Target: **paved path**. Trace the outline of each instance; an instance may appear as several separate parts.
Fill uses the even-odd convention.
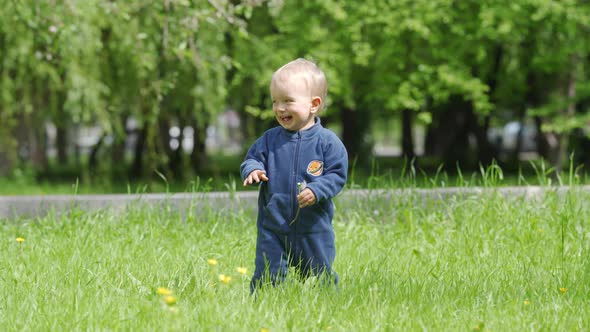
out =
[[[83,195],[47,195],[25,196],[0,196],[0,218],[28,218],[46,215],[49,212],[61,213],[74,209],[89,211],[108,208],[117,211],[123,209],[130,204],[144,204],[151,207],[168,205],[183,211],[190,209],[201,211],[208,209],[212,209],[220,211],[256,210],[258,193],[253,191],[231,193],[225,192],[194,193],[148,194]],[[383,202],[399,199],[414,199],[418,202],[430,200],[445,200],[457,196],[471,196],[496,191],[508,197],[515,196],[523,196],[527,198],[535,198],[548,191],[554,191],[562,193],[572,189],[590,192],[590,186],[566,187],[568,186],[554,187],[525,186],[527,187],[509,187],[487,188],[476,187],[466,188],[408,189],[376,190],[346,190],[337,197],[337,205],[339,209],[344,210],[373,201]]]

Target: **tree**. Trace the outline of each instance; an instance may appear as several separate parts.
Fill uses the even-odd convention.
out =
[[[544,27],[539,36],[539,51],[531,60],[542,76],[549,77],[553,83],[548,90],[546,102],[541,105],[530,109],[530,113],[538,118],[539,128],[542,132],[553,134],[556,139],[556,143],[553,150],[548,156],[558,173],[562,170],[570,152],[569,141],[570,133],[576,130],[585,128],[588,124],[589,116],[587,112],[582,113],[577,110],[576,105],[579,101],[589,97],[588,91],[584,84],[579,83],[586,81],[588,77],[586,66],[590,49],[590,44],[587,39],[590,32],[590,4],[586,1],[569,0],[560,2],[543,1],[538,4],[532,18]]]
[[[203,167],[204,130],[210,117],[223,110],[226,97],[225,74],[229,67],[222,35],[230,29],[245,27],[245,22],[235,16],[236,12],[260,5],[260,1],[226,2],[194,2],[183,0],[170,0],[154,3],[137,0],[121,2],[88,0],[83,2],[58,2],[10,1],[6,3],[1,14],[0,43],[3,59],[0,66],[0,83],[3,88],[0,110],[2,147],[7,151],[0,151],[0,159],[5,160],[3,173],[10,173],[10,169],[16,166],[15,151],[29,151],[24,156],[33,167],[42,172],[47,169],[45,124],[52,123],[57,127],[58,161],[65,164],[71,152],[63,142],[78,126],[98,125],[104,133],[90,154],[88,165],[92,170],[98,170],[109,145],[104,140],[112,137],[111,156],[115,162],[108,166],[124,164],[123,145],[127,137],[126,124],[130,118],[140,123],[132,172],[146,175],[158,167],[169,176],[179,175],[183,159],[181,150],[169,147],[166,127],[173,125],[194,126],[196,143],[190,160],[195,171]]]

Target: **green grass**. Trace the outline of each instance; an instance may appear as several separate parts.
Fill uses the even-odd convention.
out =
[[[396,164],[387,166],[380,162],[375,161],[369,169],[360,168],[353,164],[348,177],[347,187],[355,189],[362,188],[380,189],[407,188],[471,187],[475,186],[488,187],[509,186],[571,184],[589,184],[590,179],[582,166],[575,169],[571,167],[558,176],[553,168],[541,162],[529,164],[526,168],[507,171],[495,164],[477,170],[465,171],[458,169],[451,172],[438,167],[433,166],[427,170],[417,168],[412,164],[398,160]],[[0,178],[0,195],[36,195],[59,194],[97,194],[120,193],[157,193],[231,191],[257,190],[256,186],[243,187],[240,180],[239,163],[234,167],[235,173],[229,172],[228,160],[224,158],[224,173],[195,176],[182,180],[167,179],[163,174],[155,172],[151,180],[141,180],[111,179],[107,176],[96,176],[91,178],[79,179],[75,177],[35,178],[29,175],[22,175],[9,178]]]
[[[78,180],[79,179],[39,180],[20,178],[0,178],[0,195],[10,196],[11,195],[23,195],[90,194],[153,193],[197,192],[252,190],[257,189],[252,187],[244,188],[239,179],[239,174],[234,176],[212,177],[203,178],[196,177],[182,181],[170,181],[160,178],[149,180],[122,180],[118,181],[105,179],[98,177],[90,181]]]
[[[248,282],[253,269],[255,238],[255,216],[244,211],[230,213],[159,210],[137,205],[119,214],[106,211],[95,213],[74,212],[64,217],[49,216],[33,220],[6,220],[0,224],[0,249],[4,257],[0,262],[0,326],[9,331],[113,330],[192,331],[260,331],[263,327],[273,331],[457,331],[475,330],[490,331],[576,331],[590,329],[590,264],[588,251],[590,244],[590,193],[576,192],[561,198],[551,192],[537,201],[526,201],[521,198],[506,199],[495,193],[436,202],[409,195],[388,200],[375,196],[345,208],[339,205],[334,225],[337,237],[337,256],[334,267],[341,277],[338,291],[319,288],[311,281],[304,283],[294,281],[260,292],[257,297],[250,296]],[[170,288],[178,301],[170,307],[156,291],[158,287]],[[232,276],[230,284],[220,283],[219,274]],[[238,274],[236,267],[247,267],[247,275]],[[218,261],[217,266],[206,263],[211,257]],[[26,239],[19,243],[17,237]]]
[[[438,159],[422,157],[416,162],[410,162],[402,158],[376,157],[362,165],[355,161],[351,162],[347,184],[347,188],[416,188],[463,187],[481,186],[485,187],[564,184],[590,184],[590,179],[583,165],[573,166],[570,159],[569,167],[558,176],[554,168],[543,160],[532,161],[508,168],[503,168],[495,163],[489,166],[468,170],[457,167],[443,168]],[[16,170],[10,178],[0,178],[0,195],[92,194],[125,193],[159,193],[257,190],[255,187],[243,187],[240,179],[239,166],[244,156],[240,155],[210,155],[209,167],[200,174],[187,175],[184,179],[167,178],[162,172],[153,171],[148,178],[132,180],[122,175],[116,176],[108,172],[93,174],[80,174],[75,165],[55,166],[45,174],[36,174],[30,169]]]

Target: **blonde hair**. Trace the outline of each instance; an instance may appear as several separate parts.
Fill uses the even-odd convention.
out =
[[[287,77],[297,76],[301,76],[309,89],[310,89],[312,96],[317,96],[321,98],[320,111],[324,109],[325,107],[328,86],[326,77],[323,71],[313,62],[302,58],[299,58],[289,62],[278,69],[272,74],[271,85],[278,80],[281,80]]]

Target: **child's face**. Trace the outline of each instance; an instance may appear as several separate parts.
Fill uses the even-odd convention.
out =
[[[271,84],[270,90],[273,104],[272,105],[273,110],[276,119],[283,128],[292,131],[297,131],[306,129],[314,125],[315,116],[321,103],[321,98],[312,95],[303,78],[297,75],[292,76],[275,78]]]

